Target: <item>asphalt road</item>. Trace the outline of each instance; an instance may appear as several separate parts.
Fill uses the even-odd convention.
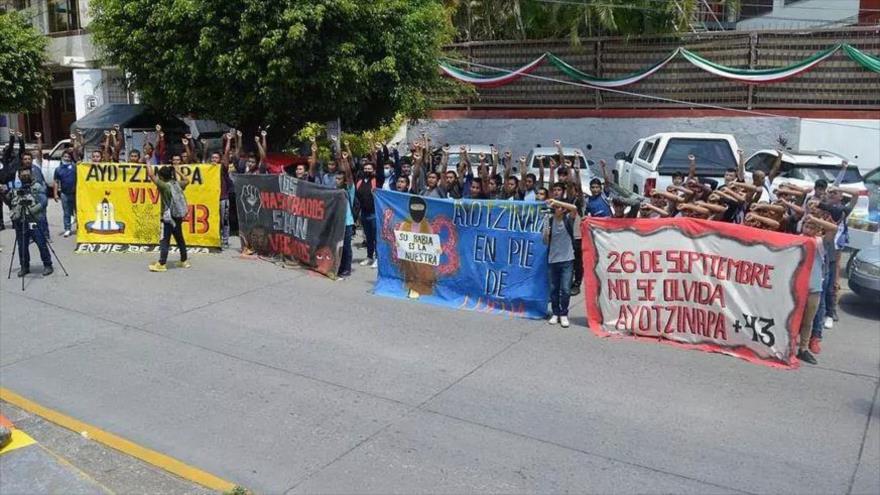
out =
[[[537,322],[458,311],[370,295],[374,271],[360,268],[351,279],[336,283],[306,272],[225,254],[196,256],[191,270],[147,273],[151,255],[72,254],[74,241],[56,236],[54,245],[71,276],[31,277],[22,293],[16,279],[0,281],[0,385],[54,409],[262,493],[512,493],[519,492],[880,494],[880,307],[844,294],[840,323],[826,335],[819,366],[784,372],[724,356],[647,343],[596,338],[584,328],[582,297],[574,298],[573,327],[567,330]],[[3,269],[7,269],[13,236],[9,229],[1,233]],[[53,207],[53,233],[61,230]]]

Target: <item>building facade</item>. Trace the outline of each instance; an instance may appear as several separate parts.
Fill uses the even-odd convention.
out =
[[[31,137],[37,130],[43,133],[45,143],[49,146],[60,140],[69,137],[70,124],[104,103],[132,103],[132,95],[126,88],[123,75],[119,70],[101,65],[87,27],[91,20],[88,0],[0,0],[0,7],[18,11],[31,20],[34,26],[48,37],[47,56],[52,76],[52,84],[49,98],[40,112],[0,115],[0,139],[6,139],[9,131],[19,130]]]

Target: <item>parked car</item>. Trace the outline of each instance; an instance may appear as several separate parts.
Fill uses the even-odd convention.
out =
[[[672,184],[672,176],[675,172],[688,173],[690,164],[688,154],[696,156],[697,174],[703,179],[721,179],[728,168],[735,168],[737,164],[736,152],[738,147],[734,136],[727,134],[670,132],[657,134],[638,140],[629,153],[620,151],[615,155],[616,167],[612,172],[616,177],[619,185],[627,190],[646,195],[656,188],[664,189]]]
[[[875,303],[880,303],[880,249],[865,249],[853,254],[847,270],[848,282],[849,288],[858,295],[866,299]]]
[[[775,188],[784,183],[790,183],[800,187],[812,188],[817,180],[824,179],[830,184],[834,183],[841,169],[842,162],[847,158],[829,151],[788,151],[783,152],[780,174],[773,181],[770,188]],[[858,192],[855,206],[850,218],[863,219],[868,217],[868,193],[861,174],[856,164],[850,163],[841,179],[841,186]],[[751,179],[752,173],[757,170],[768,172],[779,154],[776,150],[766,149],[754,153],[745,163],[747,181]],[[861,249],[870,242],[870,237],[851,232],[849,246],[854,249]]]
[[[880,251],[880,213],[880,167],[877,167],[863,176],[863,183],[866,191],[867,207],[862,209],[859,204],[850,215],[848,219],[849,241],[849,247],[856,250],[872,248]]]
[[[61,156],[64,151],[71,148],[72,146],[70,139],[65,139],[60,141],[53,147],[51,151],[42,154],[41,170],[48,186],[50,196],[54,195],[54,174],[61,162]]]
[[[462,146],[466,146],[468,160],[471,164],[472,174],[477,175],[479,163],[479,155],[483,153],[486,163],[491,166],[491,145],[473,144],[449,144],[449,155],[447,163],[447,170],[457,171],[461,157],[460,150]],[[442,151],[438,149],[434,154],[438,156],[442,154]],[[501,172],[499,167],[499,174]]]
[[[595,163],[587,159],[583,150],[575,147],[563,147],[563,155],[566,161],[571,162],[572,166],[579,169],[581,184],[584,191],[589,191],[589,182],[593,178],[594,174],[593,168]],[[539,177],[540,168],[538,159],[539,155],[544,157],[545,174],[544,177],[545,181],[549,181],[549,158],[553,158],[558,161],[558,151],[554,145],[547,146],[537,146],[530,151],[526,161],[528,168],[528,173],[532,173]],[[515,158],[514,174],[519,174],[519,169],[518,158]],[[588,149],[592,147],[588,145]]]

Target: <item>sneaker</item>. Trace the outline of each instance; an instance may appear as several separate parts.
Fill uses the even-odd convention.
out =
[[[376,260],[375,259],[371,265],[370,264],[371,268],[376,269],[378,268],[378,261]]]
[[[559,319],[560,318],[556,315],[552,315],[548,321],[548,324],[552,325],[556,325],[558,323]]]
[[[832,317],[829,316],[825,318],[824,324],[824,328],[827,329],[832,329],[834,324],[834,321]]]
[[[420,295],[417,291],[410,289],[408,292],[408,298],[413,299],[417,299],[421,296]]]
[[[176,262],[175,266],[178,268],[190,268],[192,267],[191,263],[187,260],[188,261],[180,261]]]
[[[42,274],[44,277],[50,275],[55,272],[52,266],[46,266],[43,271]]]
[[[338,277],[341,277],[346,278],[351,276],[352,272],[350,271],[345,271],[347,272],[338,273]]]
[[[70,230],[65,230],[62,234],[62,236],[66,238],[70,236],[71,232]]]
[[[803,350],[798,352],[797,357],[800,360],[805,362],[809,364],[816,365],[817,361],[813,355],[811,354],[809,350]]]
[[[364,266],[365,267],[373,264],[373,260],[369,258],[366,258],[360,262],[360,266]]]
[[[29,269],[21,268],[17,273],[17,277],[21,278],[30,273],[30,271]]]
[[[576,296],[580,294],[580,287],[578,286],[573,286],[572,288],[571,286],[570,295],[572,296]]]
[[[561,316],[560,319],[560,324],[562,328],[569,328],[570,324],[569,320],[567,316]]]
[[[821,353],[821,339],[816,337],[811,337],[809,343],[809,349],[811,353],[817,355]]]
[[[153,263],[148,266],[150,272],[164,272],[168,271],[166,265],[157,262]]]

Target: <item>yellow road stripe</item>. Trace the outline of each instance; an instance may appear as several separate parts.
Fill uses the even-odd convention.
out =
[[[213,490],[221,491],[230,491],[237,485],[194,467],[188,465],[176,459],[134,443],[126,439],[70,417],[36,403],[17,394],[8,389],[0,387],[0,399],[70,430],[79,433],[85,432],[89,438],[105,445],[183,478]]]
[[[30,436],[18,429],[11,429],[11,442],[0,450],[0,455],[9,453],[14,450],[32,445],[36,443]]]

